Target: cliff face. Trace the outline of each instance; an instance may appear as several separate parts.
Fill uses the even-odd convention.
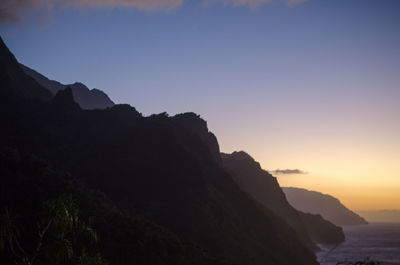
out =
[[[283,192],[284,191],[289,202],[292,206],[301,211],[308,213],[317,214],[321,215],[324,219],[328,220],[333,223],[340,226],[345,225],[360,225],[367,224],[364,218],[361,217],[347,208],[336,198],[332,196],[320,193],[320,192],[305,190],[307,189],[294,188],[283,188]]]
[[[39,85],[34,79],[27,75],[23,72],[14,56],[8,49],[2,39],[0,37],[0,83],[1,85],[0,96],[10,98],[17,95],[21,97],[29,99],[44,100],[50,100],[52,97],[51,93],[46,89]]]
[[[71,88],[60,92],[50,101],[32,101],[22,97],[17,92],[13,97],[0,97],[0,122],[7,130],[0,130],[0,145],[14,147],[24,152],[29,152],[47,160],[56,167],[69,172],[81,179],[91,188],[102,191],[120,208],[131,216],[144,216],[178,235],[184,241],[195,242],[214,256],[224,257],[231,263],[248,265],[267,264],[287,265],[291,264],[306,265],[317,265],[315,255],[304,246],[293,229],[274,212],[258,204],[242,191],[228,173],[221,167],[217,141],[214,135],[209,132],[205,122],[196,115],[189,113],[172,117],[162,114],[144,117],[132,107],[125,105],[119,105],[103,110],[83,110],[74,101]],[[0,90],[13,90],[12,86],[2,86]]]
[[[305,225],[307,231],[311,238],[313,238],[317,243],[336,244],[345,241],[345,236],[341,227],[339,227],[326,220],[319,215],[310,214],[308,213],[304,213],[299,211],[299,214],[302,220]]]
[[[299,219],[297,212],[287,201],[284,194],[281,189],[276,178],[261,168],[260,164],[257,162],[249,155],[243,151],[238,152],[234,152],[231,154],[222,154],[223,164],[226,169],[230,172],[235,180],[243,190],[247,192],[257,200],[263,203],[263,204],[291,222]]]
[[[320,217],[316,217],[299,212],[290,205],[286,198],[275,177],[270,174],[261,168],[260,164],[245,152],[241,151],[230,154],[222,154],[223,164],[233,177],[239,186],[256,200],[273,211],[287,222],[297,233],[302,240],[310,249],[317,249],[313,242],[321,243],[326,242],[341,242],[345,239],[342,229],[324,220]]]
[[[190,132],[200,138],[200,139],[207,148],[213,160],[219,164],[221,164],[221,159],[219,145],[216,137],[213,133],[208,130],[207,123],[206,121],[200,118],[200,116],[194,113],[185,113],[183,114],[179,114],[172,117],[172,121]]]

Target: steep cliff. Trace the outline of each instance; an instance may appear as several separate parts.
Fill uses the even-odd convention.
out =
[[[241,151],[230,154],[222,154],[223,164],[233,177],[236,182],[244,191],[248,193],[256,200],[273,211],[287,222],[297,233],[304,243],[311,249],[317,249],[313,242],[319,243],[326,242],[340,242],[344,240],[344,234],[342,229],[319,217],[303,214],[291,206],[287,200],[284,193],[278,183],[277,179],[269,173],[261,168],[260,164],[254,160],[251,156]]]

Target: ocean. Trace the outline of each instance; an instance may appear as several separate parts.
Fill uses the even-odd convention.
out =
[[[363,261],[368,257],[372,260],[381,262],[382,265],[400,265],[400,224],[394,224],[374,223],[369,225],[359,226],[345,226],[343,227],[346,237],[346,242],[343,243],[336,246],[328,245],[320,245],[322,251],[317,253],[318,260],[321,265],[335,265],[339,262],[347,262]]]

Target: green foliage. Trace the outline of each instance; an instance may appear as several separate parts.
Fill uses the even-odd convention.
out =
[[[4,249],[9,241],[15,240],[13,239],[18,236],[18,231],[16,226],[15,225],[14,217],[8,208],[6,207],[4,211],[5,212],[0,215],[0,249]]]
[[[219,260],[211,257],[202,249],[194,245],[181,242],[178,237],[159,226],[140,217],[131,217],[121,211],[101,192],[90,190],[67,174],[55,171],[44,162],[32,156],[21,156],[14,150],[2,150],[0,154],[0,205],[5,206],[1,211],[0,242],[3,246],[0,256],[2,264],[32,264],[27,262],[35,255],[40,235],[43,234],[42,244],[34,260],[34,264],[51,265],[61,264],[70,265],[74,264],[97,265],[111,264],[126,265],[130,264],[141,265],[211,265],[222,264]],[[8,243],[9,238],[17,238],[27,255],[18,257],[13,254]]]
[[[57,199],[43,202],[41,213],[37,220],[30,221],[37,224],[35,244],[34,248],[29,249],[25,246],[29,244],[23,234],[19,236],[17,225],[8,208],[1,215],[1,236],[0,245],[1,249],[5,249],[7,245],[15,259],[15,263],[21,264],[32,265],[38,258],[45,263],[51,263],[55,265],[66,264],[74,260],[80,259],[91,261],[90,265],[105,264],[99,253],[94,253],[92,257],[87,254],[86,249],[82,246],[80,246],[76,243],[85,235],[95,243],[97,240],[97,236],[93,229],[80,220],[78,215],[78,211],[73,202],[72,198],[61,194]],[[78,253],[82,253],[80,257]]]
[[[97,253],[93,256],[90,255],[84,251],[80,257],[79,258],[79,265],[95,265],[93,264],[100,265],[107,265],[106,261],[103,258],[99,253]]]

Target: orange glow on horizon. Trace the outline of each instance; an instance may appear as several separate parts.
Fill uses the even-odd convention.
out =
[[[400,209],[400,138],[400,126],[391,124],[389,128],[370,129],[346,127],[342,124],[338,125],[336,130],[314,129],[307,129],[307,126],[296,126],[296,129],[290,128],[275,127],[268,124],[264,128],[256,130],[251,128],[244,132],[240,132],[239,138],[248,141],[236,141],[231,134],[224,138],[227,133],[223,132],[219,139],[223,151],[230,152],[240,150],[245,151],[261,164],[262,168],[271,172],[276,169],[300,169],[308,174],[283,174],[275,175],[282,187],[297,187],[321,192],[336,197],[347,207],[352,210],[367,210]],[[223,149],[229,147],[228,151]]]

